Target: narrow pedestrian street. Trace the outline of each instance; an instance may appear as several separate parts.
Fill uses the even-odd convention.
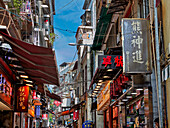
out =
[[[170,0],[0,0],[0,128],[166,128],[170,127],[170,35],[170,17],[168,12],[170,12]]]

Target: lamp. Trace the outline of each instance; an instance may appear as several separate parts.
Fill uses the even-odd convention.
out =
[[[92,44],[78,44],[74,43],[70,43],[67,45],[74,46],[92,46]]]

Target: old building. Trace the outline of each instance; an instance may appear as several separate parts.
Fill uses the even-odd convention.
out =
[[[0,0],[0,23],[1,61],[1,88],[0,103],[4,106],[0,108],[1,112],[0,113],[2,118],[0,120],[2,127],[11,127],[11,128],[16,126],[23,127],[34,127],[35,125],[41,127],[49,127],[48,113],[52,112],[47,109],[48,103],[49,98],[61,101],[60,97],[54,94],[47,89],[48,86],[51,85],[59,86],[59,81],[57,65],[54,52],[52,49],[52,44],[55,37],[53,26],[53,16],[55,10],[54,5],[54,0],[39,1],[31,0],[26,0],[22,1],[18,0]]]

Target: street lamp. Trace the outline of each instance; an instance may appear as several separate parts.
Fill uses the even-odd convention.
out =
[[[70,43],[67,45],[74,46],[92,46],[92,44],[78,44],[74,43]]]

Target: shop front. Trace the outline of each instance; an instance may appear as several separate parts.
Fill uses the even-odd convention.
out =
[[[125,76],[121,74],[116,78],[111,85],[111,102],[110,106],[112,107],[113,113],[112,119],[113,124],[113,128],[118,128],[116,127],[122,128],[124,127],[129,128],[148,127],[153,126],[152,108],[151,87],[148,87],[146,83],[148,83],[148,81],[143,80],[142,83],[135,83],[136,80],[132,79],[132,80]],[[137,79],[137,77],[134,78]],[[140,81],[138,80],[137,80],[138,82]],[[121,77],[121,82],[120,80]]]
[[[104,117],[104,128],[109,128],[109,126],[111,122],[110,123],[110,118],[112,114],[109,112],[111,112],[110,109],[110,82],[108,82],[104,87],[99,94],[97,98],[97,111],[102,111],[104,114],[103,113]]]
[[[13,122],[13,96],[12,98],[13,92],[13,88],[12,84],[13,78],[10,78],[13,76],[12,72],[7,65],[3,60],[4,59],[0,58],[0,118],[1,116],[0,121],[1,126],[6,127],[12,128]]]

